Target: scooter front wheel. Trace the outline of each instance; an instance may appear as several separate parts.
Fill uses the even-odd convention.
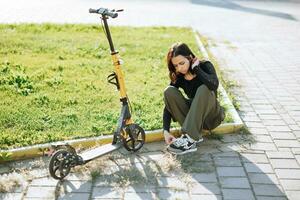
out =
[[[64,149],[63,149],[56,151],[51,158],[49,165],[49,170],[50,174],[54,179],[61,180],[67,176],[69,174],[71,167],[70,159],[68,159],[72,156],[70,152]]]
[[[131,151],[135,152],[139,150],[144,145],[145,141],[145,131],[137,124],[128,124],[130,125],[126,125],[123,130],[123,135],[122,139],[124,147],[129,151]]]

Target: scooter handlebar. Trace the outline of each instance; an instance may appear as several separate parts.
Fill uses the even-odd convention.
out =
[[[115,10],[111,10],[113,11],[106,9],[108,8],[104,8],[94,9],[90,8],[89,11],[89,13],[93,13],[100,14],[104,16],[108,16],[112,18],[116,18],[118,15]]]

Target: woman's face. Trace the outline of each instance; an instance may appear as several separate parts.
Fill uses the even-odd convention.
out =
[[[189,60],[185,57],[181,55],[179,55],[177,56],[172,58],[171,61],[174,66],[176,70],[176,73],[180,73],[184,75],[189,71],[190,64]]]

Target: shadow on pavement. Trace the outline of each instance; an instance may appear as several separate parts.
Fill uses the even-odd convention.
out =
[[[198,149],[196,152],[179,156],[172,155],[166,151],[166,145],[162,142],[150,143],[145,145],[140,152],[134,153],[129,153],[123,148],[118,151],[90,162],[85,165],[74,168],[69,176],[63,181],[57,181],[49,177],[46,168],[48,163],[36,163],[35,165],[43,166],[43,177],[36,177],[30,182],[27,191],[31,187],[37,189],[52,187],[55,192],[56,199],[109,199],[113,198],[136,199],[232,199],[268,199],[272,198],[287,199],[287,198],[265,153],[263,150],[256,150],[252,148],[255,144],[255,140],[252,135],[240,134],[235,134],[231,135],[225,135],[220,139],[211,139],[205,138],[204,142],[198,145]],[[0,197],[8,197],[17,193],[21,195],[22,191],[12,191],[10,192],[1,194]],[[25,192],[25,197],[29,197],[36,194]],[[16,169],[21,166],[14,164]],[[32,166],[31,163],[25,166]]]
[[[128,153],[123,149],[119,152],[109,157],[108,160],[95,160],[96,167],[105,162],[106,167],[99,171],[98,175],[93,180],[91,198],[110,198],[141,199],[201,199],[205,198],[214,199],[244,199],[271,198],[288,199],[281,187],[273,169],[266,155],[263,151],[258,151],[249,149],[249,144],[255,143],[250,135],[245,135],[238,134],[226,136],[220,140],[207,139],[198,146],[197,152],[187,154],[180,156],[174,156],[165,151],[165,146],[163,142],[146,144],[142,151],[135,154]],[[70,181],[66,186],[70,188],[62,199],[69,199],[85,187],[88,182],[82,182],[82,186],[72,186],[75,181]]]
[[[268,10],[247,7],[240,5],[237,3],[231,0],[192,0],[190,1],[194,4],[204,5],[206,6],[217,7],[227,9],[236,10],[238,11],[251,13],[269,16],[274,17],[276,17],[289,20],[298,21],[298,20],[291,15],[283,12],[272,11]],[[248,1],[252,1],[254,0],[246,0]]]

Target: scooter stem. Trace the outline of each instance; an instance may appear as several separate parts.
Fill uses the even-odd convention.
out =
[[[112,39],[107,21],[107,17],[105,16],[102,17],[102,18],[104,25],[105,30],[107,35],[107,37],[109,44],[110,47],[113,64],[115,68],[115,72],[118,80],[119,86],[120,96],[120,100],[123,101],[126,99],[127,99],[126,91],[124,77],[123,73],[121,69],[121,65],[119,55],[120,54],[116,51],[115,51]]]

